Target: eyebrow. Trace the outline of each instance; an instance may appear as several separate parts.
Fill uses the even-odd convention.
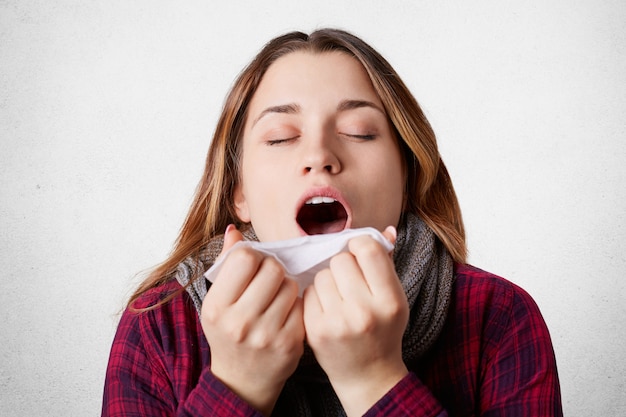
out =
[[[385,111],[373,102],[365,100],[344,100],[338,105],[337,110],[340,112],[350,110],[367,107],[372,108],[380,112],[384,115],[386,115]]]
[[[283,114],[296,114],[300,112],[301,108],[298,104],[294,103],[272,106],[271,106],[263,110],[255,119],[252,123],[253,126],[266,115],[274,113]],[[385,115],[386,115],[385,111],[373,102],[365,100],[342,100],[337,107],[337,111],[341,112],[361,108],[371,108],[376,110]]]
[[[273,113],[292,114],[296,114],[300,112],[300,106],[294,103],[289,104],[272,106],[265,109],[256,117],[251,126],[253,126],[262,118],[268,114]]]

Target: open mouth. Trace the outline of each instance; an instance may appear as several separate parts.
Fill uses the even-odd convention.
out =
[[[347,211],[341,203],[333,198],[329,197],[316,196],[308,199],[298,212],[296,219],[298,223],[304,232],[309,235],[333,233],[343,231],[346,225],[348,217]]]

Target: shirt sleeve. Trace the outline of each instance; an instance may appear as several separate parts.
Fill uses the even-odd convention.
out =
[[[425,417],[447,417],[448,415],[441,405],[426,386],[424,385],[414,373],[411,372],[397,384],[366,413],[363,417],[402,417],[406,416]]]
[[[149,330],[155,328],[149,323],[152,312],[136,313],[126,311],[122,317],[112,347],[106,374],[103,401],[102,416],[112,417],[123,416],[143,417],[174,416],[196,416],[200,415],[223,416],[262,416],[258,412],[241,399],[213,376],[208,366],[202,372],[198,382],[185,398],[179,398],[174,387],[177,383],[165,370],[164,359],[153,346],[159,335]]]
[[[458,309],[463,319],[457,319],[458,324],[449,330],[458,337],[463,334],[462,344],[456,346],[438,345],[442,359],[436,362],[440,369],[432,371],[439,376],[454,381],[456,389],[443,392],[438,386],[440,398],[412,371],[384,396],[366,413],[366,417],[398,416],[445,417],[452,409],[483,417],[562,417],[561,398],[555,357],[547,327],[535,302],[524,290],[507,281],[501,280],[477,280],[466,298],[468,304]],[[468,409],[468,399],[473,399],[474,403]],[[471,381],[467,387],[459,381]]]
[[[482,373],[479,377],[482,382],[480,392],[481,398],[480,403],[481,415],[486,417],[505,416],[522,416],[545,417],[562,416],[561,396],[555,357],[548,329],[536,303],[524,290],[512,284],[512,295],[508,297],[510,301],[501,306],[490,319],[486,328],[483,357],[481,365]]]

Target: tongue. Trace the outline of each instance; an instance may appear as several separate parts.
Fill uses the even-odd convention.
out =
[[[333,233],[344,230],[347,219],[347,213],[340,203],[335,202],[328,204],[304,205],[298,214],[297,219],[300,226],[308,235]]]
[[[339,232],[343,230],[345,225],[345,221],[337,221],[321,223],[312,223],[305,222],[301,223],[302,229],[309,235],[322,234],[326,234],[330,233]]]

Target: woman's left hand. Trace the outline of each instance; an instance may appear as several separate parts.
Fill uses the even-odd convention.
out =
[[[332,258],[329,268],[318,273],[313,284],[304,292],[304,320],[308,342],[321,366],[327,374],[348,415],[361,415],[405,376],[408,372],[402,360],[402,337],[408,321],[409,309],[406,296],[396,273],[391,257],[380,244],[370,237],[362,236],[349,241],[349,251],[339,254]],[[387,228],[383,234],[393,243],[395,239],[395,229]]]

